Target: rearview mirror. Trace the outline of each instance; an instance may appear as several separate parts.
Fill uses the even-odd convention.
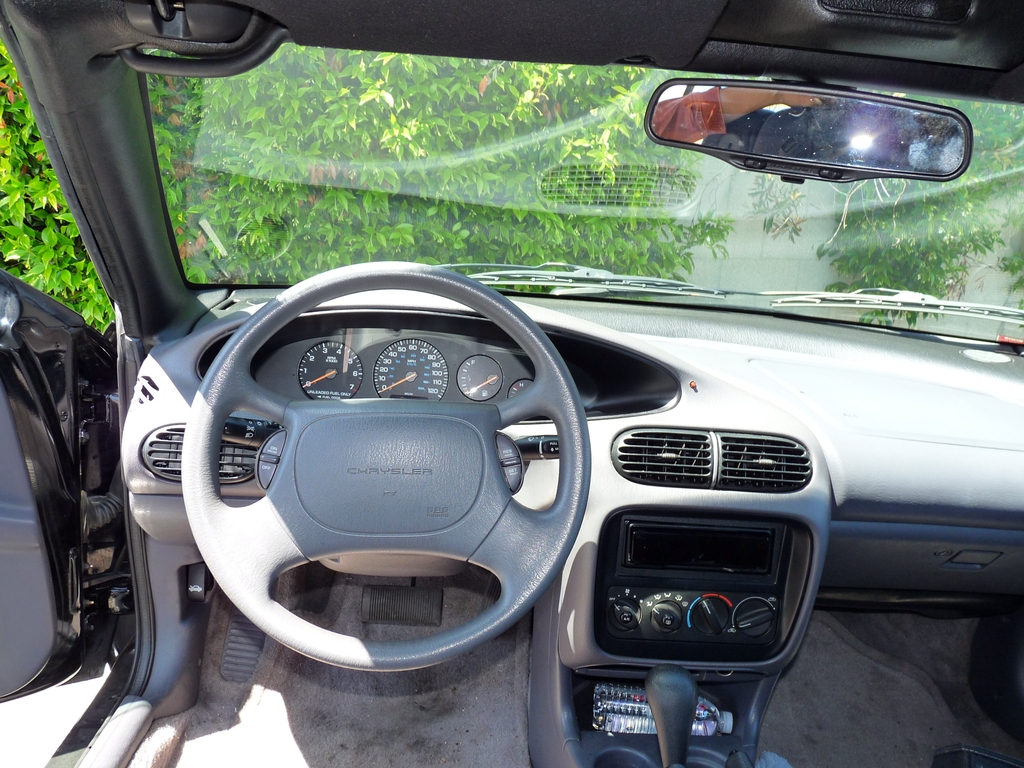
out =
[[[970,121],[958,110],[905,99],[834,89],[755,82],[676,79],[659,86],[648,107],[645,124],[648,135],[657,143],[688,148],[710,154],[741,168],[780,175],[787,180],[800,181],[807,178],[844,182],[867,178],[890,177],[946,181],[959,177],[969,165],[973,136]]]

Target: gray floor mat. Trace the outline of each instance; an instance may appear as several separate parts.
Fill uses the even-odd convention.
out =
[[[957,642],[940,650],[947,629],[934,620],[921,619],[922,623],[885,617],[852,619],[848,621],[880,647],[897,650],[905,657],[915,658],[922,666],[867,645],[831,614],[816,612],[798,656],[779,681],[764,720],[760,747],[785,756],[794,768],[929,768],[935,749],[959,742],[974,743],[1014,755],[1024,747],[1001,732],[990,720],[983,724],[973,713],[964,718],[955,717],[947,702],[947,695],[961,702],[966,681],[966,651],[963,646],[967,625],[955,627]],[[929,674],[943,681],[945,693]]]
[[[198,703],[186,717],[155,723],[132,768],[174,766],[181,768],[217,765],[277,766],[357,766],[364,768],[391,766],[468,766],[497,765],[528,768],[526,708],[529,667],[529,620],[453,662],[407,673],[379,674],[339,669],[311,661],[269,639],[252,682],[246,684],[230,683],[219,677],[218,666],[228,614],[226,602],[221,598],[211,627]],[[306,617],[344,632],[377,639],[405,637],[427,631],[416,627],[362,625],[358,620],[362,580],[339,575],[324,614]],[[462,584],[445,589],[444,626],[462,621],[482,608],[486,584]],[[372,583],[390,583],[385,579],[372,579]]]
[[[968,682],[971,643],[978,619],[936,620],[909,613],[871,613],[837,612],[832,615],[859,640],[872,648],[912,664],[926,673],[937,686],[958,723],[967,733],[970,741],[1018,759],[1024,759],[1024,744],[1008,735],[983,712],[971,693]]]

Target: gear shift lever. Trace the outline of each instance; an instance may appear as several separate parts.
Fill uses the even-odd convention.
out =
[[[697,700],[697,690],[690,673],[681,667],[669,664],[662,664],[651,669],[645,679],[646,697],[655,722],[663,765],[667,768],[684,768]]]

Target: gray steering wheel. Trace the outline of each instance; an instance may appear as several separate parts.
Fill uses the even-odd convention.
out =
[[[383,263],[345,267],[319,275],[283,291],[240,326],[214,360],[193,402],[185,434],[182,460],[184,501],[192,532],[205,562],[227,596],[254,623],[277,641],[307,656],[336,666],[387,671],[410,670],[446,661],[505,631],[526,614],[563,567],[581,524],[589,491],[590,453],[584,410],[569,371],[546,335],[523,311],[493,290],[455,272],[422,265]],[[434,294],[463,304],[498,325],[526,352],[536,368],[535,382],[520,395],[497,405],[376,399],[291,401],[257,384],[251,374],[253,357],[266,342],[292,320],[328,300],[352,293],[384,289],[404,289]],[[270,597],[276,578],[287,569],[322,557],[347,554],[391,553],[440,556],[481,566],[496,575],[502,587],[498,601],[468,622],[427,637],[391,642],[366,641],[320,628],[291,613]],[[219,494],[218,461],[220,438],[227,416],[238,411],[254,412],[283,426],[278,467],[263,499],[244,507],[227,506]],[[500,466],[495,440],[497,430],[535,416],[552,419],[560,440],[559,475],[554,503],[543,512],[526,508],[512,497]]]

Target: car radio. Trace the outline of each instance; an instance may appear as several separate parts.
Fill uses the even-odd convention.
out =
[[[610,653],[640,657],[702,660],[747,661],[768,657],[779,647],[799,601],[799,579],[794,591],[788,584],[787,576],[794,563],[794,547],[801,562],[809,558],[809,537],[803,529],[778,521],[733,519],[712,521],[625,510],[610,517],[601,536],[595,601],[595,632],[599,645]]]

